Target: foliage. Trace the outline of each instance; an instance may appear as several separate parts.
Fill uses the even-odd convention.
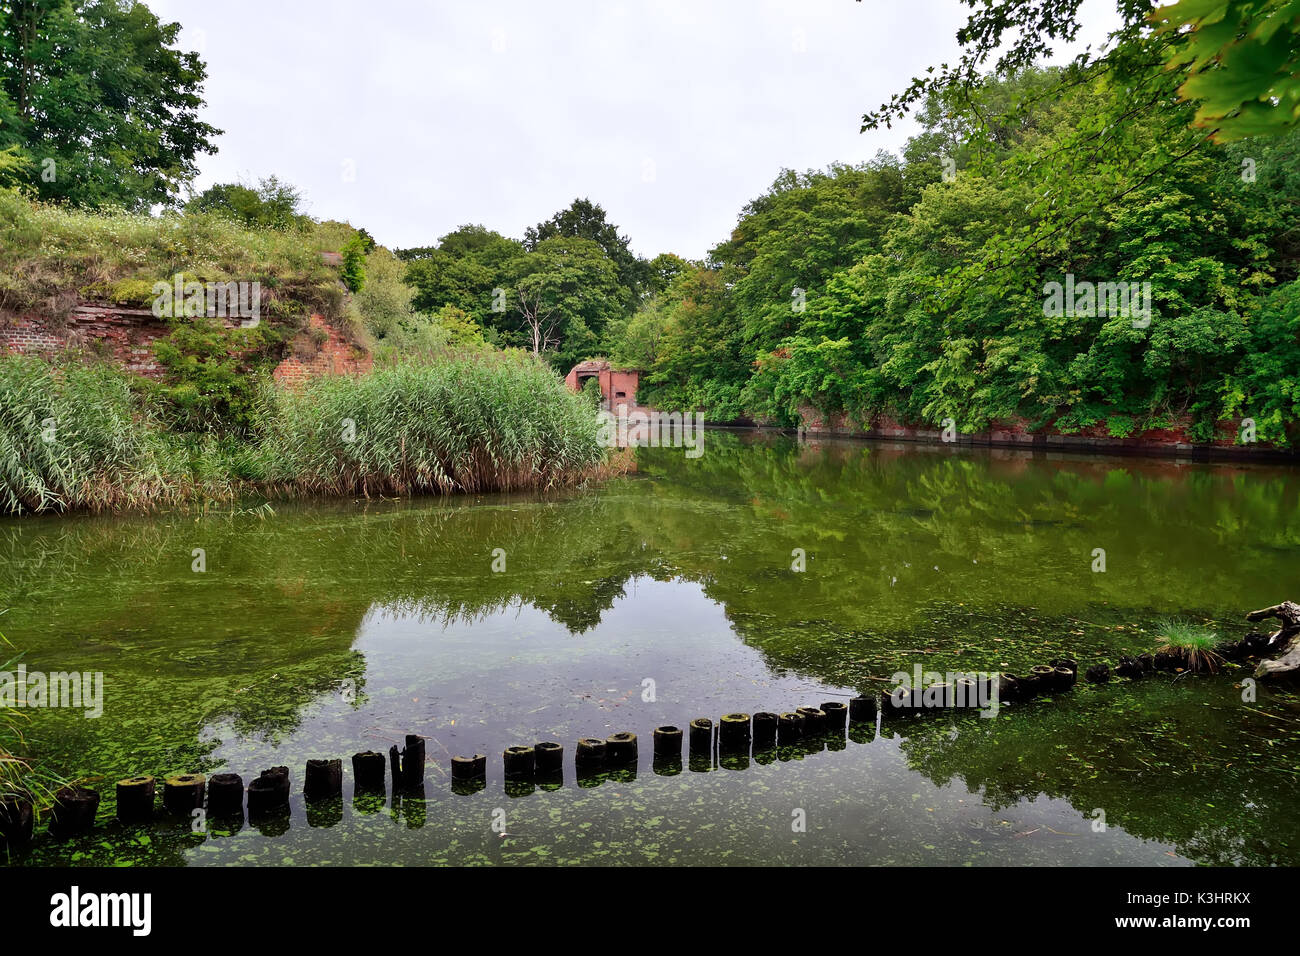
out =
[[[142,3],[135,0],[15,0],[0,5],[0,149],[16,145],[32,163],[26,184],[44,200],[58,199],[89,207],[116,205],[135,210],[174,203],[182,186],[196,175],[196,156],[216,151],[211,140],[222,132],[197,118],[206,69],[196,53],[175,49],[180,24],[162,22]]]
[[[1173,653],[1188,671],[1216,673],[1225,659],[1214,650],[1220,637],[1210,628],[1175,619],[1166,619],[1158,622],[1156,628],[1162,642],[1157,649],[1157,653]]]
[[[0,513],[149,508],[233,500],[241,495],[402,494],[545,488],[581,481],[610,469],[590,408],[545,365],[519,353],[479,352],[396,365],[361,377],[334,376],[314,380],[298,393],[263,385],[253,397],[237,392],[223,422],[244,415],[249,426],[242,432],[178,431],[189,412],[202,424],[203,402],[186,408],[170,393],[139,388],[123,371],[74,356],[57,364],[20,356],[0,356]],[[219,377],[226,371],[212,363],[202,374]],[[355,441],[347,438],[347,419],[353,423]]]
[[[220,320],[200,318],[173,320],[170,336],[155,342],[154,351],[159,363],[165,371],[164,383],[148,385],[166,428],[179,432],[228,432],[248,435],[253,430],[260,382],[265,378],[255,373],[260,368],[264,373],[278,360],[281,337],[261,326],[247,329],[226,329]]]
[[[413,308],[427,313],[452,305],[483,327],[489,340],[543,354],[560,371],[606,347],[612,329],[624,325],[644,295],[681,271],[685,264],[678,256],[661,256],[652,265],[636,257],[600,206],[584,199],[525,232],[522,243],[478,225],[466,225],[442,237],[436,246],[399,250],[397,255],[408,262],[407,280],[414,287]]]
[[[242,183],[216,184],[186,203],[186,210],[193,212],[216,212],[226,215],[247,226],[283,229],[294,227],[305,228],[310,221],[300,208],[303,202],[301,191],[273,176],[261,180],[256,188]]]
[[[650,270],[646,263],[636,257],[630,250],[628,237],[620,234],[618,227],[608,221],[606,211],[598,204],[586,198],[578,198],[566,209],[557,212],[549,219],[525,230],[523,244],[527,251],[536,251],[543,242],[558,238],[585,239],[597,244],[613,266],[625,310],[633,307],[650,280]]]
[[[266,443],[275,459],[271,478],[303,493],[400,495],[427,492],[476,492],[548,487],[580,479],[604,462],[604,450],[598,441],[596,420],[581,397],[570,392],[547,365],[519,353],[497,353],[453,358],[432,364],[405,363],[361,377],[328,377],[311,381],[301,392],[276,392]]]
[[[312,311],[333,319],[342,316],[344,295],[335,272],[321,260],[313,236],[294,230],[250,229],[218,213],[148,215],[112,210],[96,212],[31,201],[11,191],[0,191],[0,312],[56,311],[53,302],[83,290],[101,290],[132,278],[150,286],[183,272],[186,281],[211,282],[237,281],[260,282],[262,321],[295,323]]]
[[[342,279],[347,288],[354,293],[360,292],[365,283],[366,276],[365,267],[365,260],[367,252],[367,244],[360,234],[355,234],[344,243],[341,251],[343,263],[342,268]]]
[[[154,454],[140,421],[138,403],[125,376],[104,366],[73,361],[54,366],[35,358],[0,356],[0,512],[59,510],[72,502],[91,503],[113,496],[112,484],[147,483],[157,467]]]
[[[1300,125],[1300,4],[1292,0],[1182,0],[1152,11],[1150,18],[1164,35],[1177,36],[1182,42],[1175,46],[1166,66],[1189,74],[1178,90],[1182,97],[1198,104],[1194,124],[1213,131],[1216,142],[1231,142],[1254,136],[1282,134]]]

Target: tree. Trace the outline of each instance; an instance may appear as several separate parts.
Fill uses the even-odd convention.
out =
[[[305,226],[311,221],[300,209],[303,201],[301,191],[272,175],[260,181],[256,188],[240,183],[213,185],[186,204],[187,211],[204,212],[216,212],[249,226],[282,229]]]
[[[526,254],[522,243],[479,225],[465,225],[442,237],[437,246],[399,250],[397,255],[408,262],[407,281],[415,288],[414,307],[420,311],[435,312],[448,304],[470,315],[479,325],[499,327],[504,332],[509,328],[506,291],[518,271],[514,263]]]
[[[554,237],[537,242],[532,250],[513,263],[513,324],[522,344],[538,355],[545,353],[558,368],[565,369],[584,357],[601,341],[607,321],[620,310],[620,290],[614,266],[596,242],[580,238]]]
[[[196,155],[216,151],[210,139],[222,132],[197,118],[206,68],[196,53],[172,49],[180,28],[178,23],[162,23],[144,4],[133,0],[6,0],[0,3],[0,148],[16,145],[35,165],[29,185],[44,199],[66,200],[84,206],[118,204],[133,210],[175,204],[182,186],[196,175]]]
[[[1123,25],[1111,36],[1109,48],[1097,54],[1089,49],[1077,55],[1065,72],[1069,85],[1105,72],[1155,87],[1165,78],[1185,101],[1197,104],[1193,125],[1210,131],[1216,142],[1232,142],[1248,136],[1282,134],[1300,124],[1300,7],[1292,0],[1180,0],[1157,7],[1154,0],[1115,0]],[[957,65],[932,68],[863,120],[863,131],[891,125],[928,96],[943,91],[970,91],[982,86],[986,67],[996,53],[994,74],[1003,80],[1019,74],[1048,56],[1056,43],[1073,41],[1078,35],[1080,0],[963,0],[973,11],[956,36],[964,51]]]
[[[1194,125],[1212,131],[1216,142],[1231,142],[1252,136],[1277,135],[1300,126],[1300,4],[1288,0],[1181,0],[1152,12],[1150,17],[1163,35],[1180,37],[1184,42],[1175,46],[1166,63],[1170,70],[1182,70],[1188,77],[1179,89],[1180,96],[1198,104]]]
[[[549,219],[525,230],[524,245],[530,252],[545,240],[564,237],[585,239],[597,243],[614,265],[618,281],[623,290],[622,296],[624,306],[630,313],[650,278],[647,265],[630,251],[628,237],[619,234],[618,227],[608,221],[603,207],[585,198],[578,198],[567,208],[556,213]]]
[[[366,275],[366,258],[367,244],[365,239],[357,232],[345,242],[341,250],[342,262],[341,278],[349,290],[354,293],[360,292],[365,283]]]

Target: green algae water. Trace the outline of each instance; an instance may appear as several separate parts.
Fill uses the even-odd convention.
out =
[[[494,497],[276,505],[275,513],[39,518],[0,522],[0,628],[29,671],[103,673],[103,715],[53,708],[21,711],[26,750],[45,767],[103,792],[98,825],[91,835],[58,842],[40,831],[34,848],[8,865],[699,864],[1167,865],[1300,864],[1300,698],[1270,685],[1242,698],[1249,669],[1108,683],[1001,709],[995,718],[954,712],[862,726],[798,747],[663,766],[651,760],[651,729],[734,711],[786,710],[888,689],[896,671],[1020,670],[1062,655],[1089,664],[1155,648],[1155,622],[1172,616],[1211,624],[1227,639],[1245,634],[1244,612],[1300,595],[1300,477],[1290,468],[823,440],[816,442],[710,431],[699,459],[672,448],[640,448],[634,474],[563,497]],[[132,775],[235,771],[247,781],[276,764],[291,768],[291,814],[269,822],[168,819],[127,827],[115,822],[113,782]],[[407,733],[425,737],[428,760],[423,790],[379,795],[353,793],[350,755],[400,744]],[[626,730],[641,737],[637,766],[577,780],[572,762],[576,739]],[[545,739],[565,744],[563,778],[529,784],[503,781],[501,750]],[[305,805],[302,768],[309,758],[344,758],[344,798]],[[486,787],[457,793],[449,778],[451,755],[488,754]]]

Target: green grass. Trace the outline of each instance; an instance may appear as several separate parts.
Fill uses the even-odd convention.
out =
[[[169,280],[178,273],[193,281],[260,281],[263,319],[291,324],[315,311],[335,320],[343,317],[345,298],[336,269],[322,262],[318,237],[332,240],[331,224],[319,224],[312,230],[253,229],[213,214],[167,214],[156,217],[119,211],[94,212],[33,202],[11,190],[0,190],[0,315],[30,313],[62,319],[81,298],[97,298],[145,308],[152,302],[152,283]]]
[[[300,391],[275,393],[266,446],[272,482],[309,494],[403,495],[426,492],[477,492],[548,488],[586,477],[605,463],[605,450],[598,441],[597,420],[582,397],[570,393],[553,371],[532,357],[518,353],[479,353],[426,364],[401,364],[360,377],[317,378]]]
[[[1161,642],[1156,652],[1172,653],[1190,670],[1196,672],[1205,671],[1215,673],[1224,660],[1214,649],[1219,641],[1219,634],[1210,628],[1180,619],[1165,619],[1157,622],[1156,631]]]

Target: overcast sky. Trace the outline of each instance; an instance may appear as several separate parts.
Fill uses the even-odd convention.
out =
[[[958,55],[954,36],[967,10],[958,0],[643,0],[584,2],[521,0],[368,0],[146,0],[161,18],[182,23],[181,46],[200,51],[208,66],[204,119],[222,130],[216,155],[201,158],[199,186],[276,175],[304,191],[310,215],[362,225],[388,247],[427,245],[463,223],[480,223],[512,237],[583,195],[602,205],[641,256],[670,251],[696,259],[730,234],[742,205],[765,190],[784,166],[800,170],[868,160],[880,149],[898,150],[915,126],[860,135],[861,116],[904,88],[912,76]],[[1082,41],[1099,41],[1114,24],[1113,3],[1089,0],[1084,9],[1097,18]]]

